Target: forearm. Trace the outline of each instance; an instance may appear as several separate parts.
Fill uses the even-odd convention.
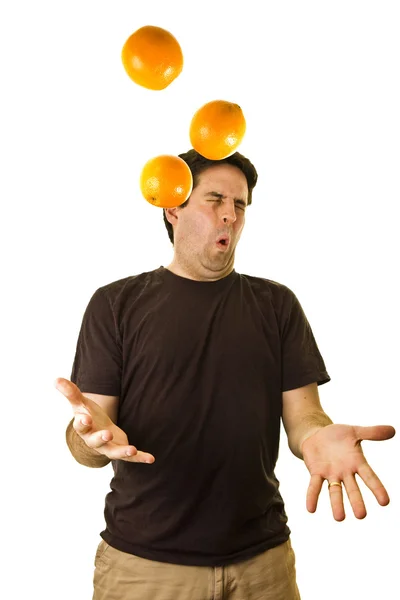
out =
[[[85,466],[95,468],[100,468],[106,466],[110,461],[110,459],[99,453],[95,450],[88,447],[80,436],[76,432],[73,427],[73,418],[66,429],[66,442],[71,453],[77,462]]]
[[[304,416],[298,423],[288,434],[288,442],[291,452],[298,458],[303,459],[301,448],[305,440],[322,428],[333,423],[333,422],[326,413],[322,411],[318,411]]]

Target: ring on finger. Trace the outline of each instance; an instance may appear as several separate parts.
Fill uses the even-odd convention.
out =
[[[328,482],[328,489],[332,486],[338,486],[342,487],[342,483],[340,482],[335,481],[331,482]]]

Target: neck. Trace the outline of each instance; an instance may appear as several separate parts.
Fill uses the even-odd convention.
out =
[[[202,264],[200,260],[193,262],[179,260],[175,253],[173,260],[166,268],[173,273],[179,276],[198,281],[216,281],[229,275],[234,269],[234,257],[232,257],[228,264],[221,268],[210,269],[209,266]]]

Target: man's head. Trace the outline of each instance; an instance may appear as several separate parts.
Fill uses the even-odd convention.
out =
[[[213,166],[224,164],[229,164],[238,167],[246,177],[248,189],[248,207],[252,202],[252,192],[257,182],[258,175],[256,170],[251,161],[238,152],[222,160],[213,160],[207,159],[193,149],[187,152],[179,155],[188,165],[191,171],[193,179],[193,190],[197,187],[201,173]],[[174,238],[173,225],[168,221],[164,209],[163,211],[163,217],[170,241],[174,245]],[[178,208],[182,209],[186,207],[190,200],[190,198]]]
[[[239,240],[245,221],[246,207],[252,203],[252,191],[256,184],[258,175],[256,169],[248,159],[238,152],[222,160],[208,160],[192,149],[186,153],[178,155],[189,165],[193,178],[193,190],[188,200],[178,208],[163,209],[163,216],[169,237],[174,246],[175,254],[173,266],[178,266],[177,270],[208,279],[222,277],[233,269],[235,248]],[[221,244],[217,242],[222,235],[226,240]]]

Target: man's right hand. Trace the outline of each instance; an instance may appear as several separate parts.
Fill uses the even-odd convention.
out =
[[[76,385],[72,382],[63,378],[58,378],[55,382],[55,387],[69,400],[74,412],[73,428],[82,439],[88,447],[105,456],[112,460],[120,459],[130,462],[149,463],[153,463],[155,460],[154,456],[148,453],[137,450],[134,446],[130,445],[126,433],[115,424],[101,407],[95,402],[89,398],[85,397]]]

